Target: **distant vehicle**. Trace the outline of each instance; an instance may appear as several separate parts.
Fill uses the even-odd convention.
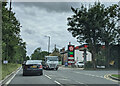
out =
[[[59,68],[58,64],[59,66],[58,56],[45,56],[45,62],[44,69],[53,69],[58,70],[58,66]]]
[[[84,63],[82,62],[77,62],[74,64],[78,67],[84,67]]]
[[[26,62],[25,60],[22,64],[22,69],[26,63]]]
[[[104,65],[102,66],[98,66],[97,64],[97,68],[103,68],[104,70],[105,66]]]
[[[25,75],[29,75],[34,74],[43,75],[43,70],[42,63],[41,65],[42,60],[27,60],[23,65],[23,77]]]

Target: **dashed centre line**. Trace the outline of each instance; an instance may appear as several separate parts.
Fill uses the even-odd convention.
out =
[[[50,79],[52,78],[47,75],[44,75],[48,78]]]
[[[54,82],[57,84],[61,85],[62,86],[59,82],[55,80]],[[47,75],[44,76],[48,77],[46,78],[53,79]]]
[[[55,80],[54,82],[60,85],[61,85],[59,82]]]
[[[77,83],[82,84],[86,86],[89,86],[87,84],[77,81],[76,80]]]
[[[87,75],[95,77],[104,78],[103,76],[94,75],[90,74],[80,73],[81,72],[76,72],[74,73],[84,74],[82,75]]]

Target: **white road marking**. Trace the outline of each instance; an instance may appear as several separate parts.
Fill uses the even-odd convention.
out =
[[[95,75],[97,76],[95,77],[104,78],[103,76],[99,76]]]
[[[84,83],[77,81],[76,82],[80,84],[84,84]]]
[[[70,81],[70,80],[63,78],[59,78],[59,80],[63,80]]]
[[[101,76],[99,77],[103,78],[105,77]]]
[[[47,75],[44,75],[48,78],[50,79],[52,78]]]
[[[74,73],[84,74],[82,75],[87,75],[95,77],[104,78],[103,76],[94,75],[90,74],[80,73],[81,72],[76,72]]]
[[[77,81],[76,80],[77,83],[82,84],[86,86],[89,86],[87,84]]]
[[[88,74],[90,76],[94,76],[96,75]]]
[[[6,83],[7,86],[11,81],[21,69],[22,67],[12,76],[12,78],[8,81]]]
[[[102,76],[95,75],[82,73],[78,72],[74,72],[77,73],[90,76],[101,78],[105,78]]]
[[[83,75],[87,75],[95,77],[104,78],[108,80],[110,80],[114,82],[120,82],[116,80],[114,80],[110,78],[109,77],[110,74],[103,76],[105,77],[101,76],[95,75],[82,73],[78,72],[74,72],[76,73],[83,74]]]
[[[55,80],[54,82],[60,85],[61,85],[59,82]]]

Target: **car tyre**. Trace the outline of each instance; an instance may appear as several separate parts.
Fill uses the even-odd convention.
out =
[[[43,72],[42,72],[37,75],[43,75]]]
[[[23,73],[23,76],[25,76],[25,73]]]
[[[43,72],[42,72],[40,73],[39,74],[39,75],[43,75]]]
[[[58,70],[58,68],[55,69]]]
[[[43,72],[40,74],[43,75]]]

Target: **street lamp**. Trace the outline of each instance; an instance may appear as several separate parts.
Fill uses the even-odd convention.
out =
[[[50,46],[50,36],[44,36],[49,38],[48,43],[48,52],[49,54]]]

